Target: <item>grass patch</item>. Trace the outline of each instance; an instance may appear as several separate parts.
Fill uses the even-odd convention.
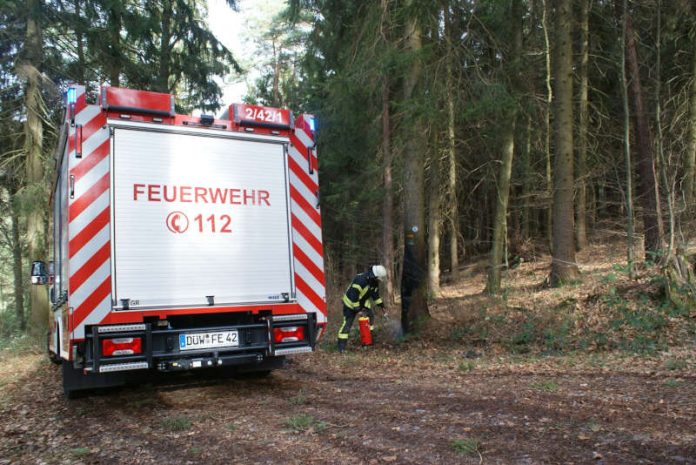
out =
[[[303,405],[307,403],[307,397],[303,390],[300,390],[297,395],[294,396],[289,399],[290,404],[298,406]]]
[[[197,456],[202,454],[203,450],[203,448],[199,447],[192,447],[189,452],[193,455]]]
[[[476,363],[472,361],[463,361],[459,363],[458,367],[459,371],[463,372],[464,373],[468,373],[472,371],[476,368]]]
[[[478,455],[478,451],[479,443],[477,439],[471,438],[456,438],[450,440],[450,447],[455,453],[462,455],[473,456]]]
[[[534,389],[547,392],[553,392],[557,391],[559,387],[558,383],[552,380],[542,381],[533,383],[532,386]]]
[[[666,369],[671,371],[680,370],[686,369],[688,365],[686,361],[685,360],[675,359],[669,359],[667,360],[666,360],[664,365]]]
[[[237,430],[237,425],[233,423],[229,423],[226,425],[226,429],[230,432],[233,432]]]
[[[316,432],[320,432],[325,429],[327,425],[323,422],[316,419],[310,415],[304,414],[300,414],[290,418],[285,422],[285,426],[295,432],[305,432],[311,430]]]
[[[173,416],[171,417],[167,417],[161,420],[161,425],[166,429],[172,431],[184,431],[190,429],[192,425],[192,420],[185,416]]]
[[[676,388],[680,387],[685,383],[681,380],[675,379],[668,379],[664,381],[664,385],[667,387],[672,388]]]
[[[85,447],[77,447],[79,448],[74,448],[70,449],[70,452],[72,456],[77,457],[84,457],[90,454],[90,449]]]

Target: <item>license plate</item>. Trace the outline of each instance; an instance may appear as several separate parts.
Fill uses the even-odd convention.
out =
[[[179,334],[179,340],[180,350],[190,350],[205,349],[227,347],[234,347],[239,346],[238,331],[222,331],[199,333],[195,333]]]

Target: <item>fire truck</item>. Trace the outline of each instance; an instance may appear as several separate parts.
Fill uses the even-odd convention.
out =
[[[72,85],[67,89],[65,114],[55,158],[56,174],[51,200],[53,214],[52,263],[33,262],[32,283],[48,286],[51,306],[48,340],[49,358],[62,365],[64,391],[69,397],[83,390],[124,384],[137,374],[203,369],[267,373],[283,364],[285,355],[312,352],[327,323],[320,206],[313,115],[294,115],[290,110],[233,103],[219,119],[209,115],[189,116],[174,113],[174,95],[112,87],[101,88],[95,104],[88,104],[84,86]]]

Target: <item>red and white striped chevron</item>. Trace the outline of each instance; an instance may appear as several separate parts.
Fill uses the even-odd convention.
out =
[[[75,86],[77,93],[74,124],[70,126],[67,151],[68,151],[70,182],[73,194],[69,200],[68,218],[69,224],[69,304],[72,309],[70,326],[73,330],[72,339],[83,339],[85,335],[85,325],[99,323],[111,310],[110,218],[110,162],[109,131],[106,125],[106,114],[98,105],[86,105],[84,86]],[[81,159],[76,156],[76,132],[81,129],[82,133]]]
[[[318,205],[319,195],[317,161],[312,132],[306,117],[302,114],[296,121],[296,127],[291,139],[288,158],[291,202],[291,218],[295,279],[298,303],[307,312],[316,312],[318,323],[322,324],[327,322],[327,308],[325,294],[325,281],[320,209]]]

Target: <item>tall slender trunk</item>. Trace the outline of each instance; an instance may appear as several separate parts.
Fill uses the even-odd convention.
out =
[[[575,261],[574,225],[573,132],[573,82],[572,51],[572,0],[556,0],[555,17],[555,36],[553,54],[554,94],[554,143],[555,155],[554,172],[553,233],[553,258],[550,279],[551,286],[558,286],[577,279],[579,275],[579,270]]]
[[[383,83],[382,98],[382,143],[383,165],[384,196],[383,205],[383,235],[382,239],[383,245],[383,259],[384,265],[387,270],[386,295],[387,300],[390,304],[394,302],[394,235],[393,230],[394,226],[393,221],[393,182],[392,169],[393,157],[391,143],[390,93],[389,88],[389,81],[386,76]]]
[[[628,99],[628,85],[626,73],[626,49],[625,45],[626,33],[627,0],[623,0],[622,12],[621,57],[622,99],[624,115],[623,128],[625,168],[626,172],[626,193],[625,197],[627,224],[627,261],[630,278],[635,278],[635,254],[633,200],[632,165],[630,143],[630,113]]]
[[[501,150],[502,154],[497,189],[495,215],[493,226],[493,236],[487,286],[486,290],[490,294],[498,294],[500,286],[501,267],[507,244],[507,219],[515,140],[515,134],[517,110],[515,101],[512,107],[506,116],[501,136]],[[510,12],[510,19],[513,28],[510,54],[507,58],[509,78],[509,94],[514,97],[517,86],[517,75],[519,71],[519,62],[522,49],[522,16],[520,0],[513,0]]]
[[[544,35],[545,51],[546,81],[546,103],[544,115],[545,133],[544,145],[546,165],[546,190],[548,205],[546,219],[546,235],[549,248],[552,249],[553,239],[553,210],[552,206],[553,192],[552,165],[551,140],[551,121],[550,117],[553,98],[551,59],[551,50],[548,27],[548,0],[542,0],[543,6],[542,23],[542,27]]]
[[[423,147],[426,136],[425,125],[421,122],[414,124],[404,124],[402,129],[406,131],[403,152],[404,165],[403,194],[404,238],[404,258],[401,289],[402,299],[402,324],[404,332],[409,332],[430,316],[427,303],[427,281],[425,280],[426,258],[424,228],[424,157]],[[409,102],[415,95],[422,73],[422,67],[419,55],[422,49],[421,28],[416,17],[407,19],[404,36],[407,50],[412,56],[413,60],[403,86],[403,102]],[[412,6],[413,0],[407,3]]]
[[[108,22],[108,32],[107,36],[109,41],[110,49],[109,63],[105,65],[108,70],[109,79],[111,86],[120,86],[120,76],[122,68],[121,30],[122,26],[122,19],[121,2],[113,2],[107,12]]]
[[[445,39],[447,44],[448,54],[446,65],[446,87],[447,109],[447,199],[447,221],[449,232],[450,273],[453,280],[457,279],[459,266],[458,241],[460,233],[459,226],[459,217],[457,193],[457,172],[455,126],[454,95],[454,82],[452,62],[453,58],[452,29],[449,8],[445,12]]]
[[[22,248],[19,227],[19,214],[17,206],[12,201],[11,212],[12,250],[13,256],[14,291],[15,301],[15,313],[21,331],[26,331],[26,322],[24,306],[24,293],[25,289],[23,276],[22,261]]]
[[[523,202],[522,211],[522,230],[521,235],[523,240],[527,240],[530,236],[531,232],[531,222],[532,210],[529,205],[529,197],[533,187],[532,186],[533,181],[531,163],[532,131],[532,118],[528,115],[526,119],[525,136],[525,141],[522,152],[522,174],[523,178],[522,195]]]
[[[75,27],[76,45],[78,62],[76,78],[80,84],[86,84],[85,73],[86,66],[84,46],[84,31],[82,25],[82,0],[74,0],[75,18]]]
[[[662,248],[663,229],[659,191],[656,177],[655,158],[652,137],[644,103],[635,38],[631,16],[626,15],[626,64],[629,83],[629,101],[632,102],[639,176],[639,194],[637,198],[642,207],[645,239],[646,254],[658,254]]]
[[[173,7],[172,0],[163,0],[161,3],[162,8],[161,25],[161,38],[159,54],[159,67],[157,76],[155,81],[154,90],[165,93],[170,92],[169,85],[169,79],[171,72],[171,50],[172,27]]]
[[[495,295],[500,291],[501,271],[507,237],[507,216],[514,149],[515,119],[515,111],[504,126],[501,136],[502,144],[502,157],[497,186],[495,216],[493,227],[493,237],[486,291],[490,294]]]
[[[588,126],[589,121],[588,104],[588,93],[589,85],[588,74],[589,52],[589,20],[590,0],[581,0],[581,15],[580,26],[581,34],[579,96],[578,141],[576,174],[577,184],[576,207],[576,229],[577,249],[581,250],[587,246],[587,188],[586,184],[587,168]]]
[[[394,218],[393,169],[392,133],[390,104],[391,98],[390,79],[385,75],[382,84],[382,112],[381,116],[382,130],[382,152],[384,195],[382,211],[383,221],[382,241],[383,253],[383,263],[387,271],[386,290],[386,300],[390,305],[395,301],[394,296],[395,249],[394,238]],[[389,18],[389,0],[381,0],[381,6],[382,14],[380,26],[380,32],[386,48],[389,40],[388,32]]]
[[[692,45],[693,46],[692,55],[692,75],[691,90],[689,96],[690,120],[690,134],[688,148],[685,155],[685,174],[683,184],[683,188],[684,202],[688,209],[693,210],[696,205],[696,199],[694,194],[696,186],[696,178],[695,174],[696,168],[696,26],[692,32],[694,39]]]
[[[437,132],[433,130],[433,151],[430,166],[430,180],[428,193],[428,288],[431,296],[435,297],[440,294],[440,240],[442,217],[441,211],[440,168],[440,153]]]
[[[46,260],[45,200],[41,189],[34,189],[44,184],[44,171],[42,159],[42,148],[43,134],[42,117],[43,105],[40,86],[40,70],[43,62],[42,43],[42,35],[40,25],[40,17],[42,6],[42,0],[27,0],[28,11],[25,40],[22,61],[17,65],[22,68],[21,73],[27,80],[25,95],[26,119],[24,126],[25,173],[27,185],[39,194],[30,200],[30,209],[26,216],[27,220],[27,237],[29,256],[32,260]],[[43,334],[48,321],[48,298],[45,286],[31,286],[31,331],[37,335]]]

